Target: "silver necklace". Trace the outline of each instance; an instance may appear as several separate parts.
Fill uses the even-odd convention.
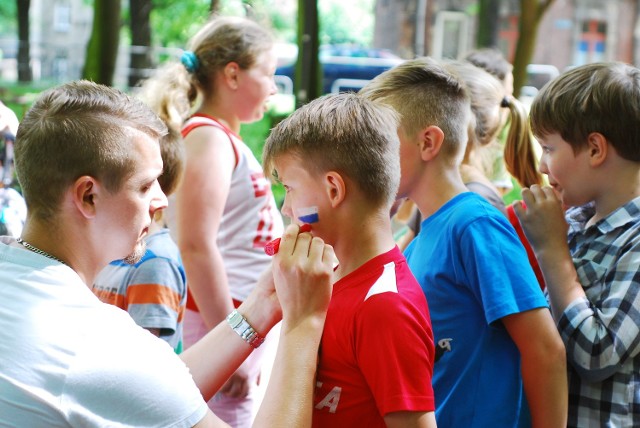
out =
[[[62,264],[67,264],[55,256],[54,256],[40,249],[25,241],[21,238],[17,238],[17,242],[19,243],[27,249],[31,251],[56,261]]]

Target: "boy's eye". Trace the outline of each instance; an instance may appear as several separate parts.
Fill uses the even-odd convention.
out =
[[[142,187],[142,191],[146,193],[147,192],[151,189],[155,181],[146,184]]]

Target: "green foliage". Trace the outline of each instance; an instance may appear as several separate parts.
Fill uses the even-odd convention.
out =
[[[320,40],[321,44],[355,43],[367,46],[371,45],[373,34],[375,0],[351,0],[349,1],[318,1],[319,12],[320,16]]]
[[[335,0],[318,0],[320,19],[320,43],[355,43],[368,46],[372,43],[375,0],[351,0],[347,1]],[[151,15],[154,45],[158,46],[184,48],[189,39],[209,17],[210,0],[193,0],[176,2],[175,0],[153,0],[153,9]],[[249,15],[254,19],[271,28],[279,41],[292,43],[296,42],[297,12],[297,0],[222,0],[219,14],[240,16]]]
[[[119,0],[94,0],[94,19],[92,25],[92,30],[88,45],[84,68],[81,76],[86,79],[110,86],[112,85],[117,57],[121,26],[121,5]]]
[[[270,17],[271,25],[275,34],[279,41],[291,43],[295,43],[296,39],[296,21],[297,11],[294,7],[288,11],[283,11],[277,14],[273,7],[270,10]]]
[[[41,91],[48,89],[49,85],[43,81],[26,84],[17,82],[0,81],[0,100],[11,109],[14,111],[14,112],[20,121],[24,115]]]
[[[17,35],[17,5],[16,0],[4,0],[0,2],[0,35]]]
[[[153,30],[153,44],[159,46],[184,48],[188,40],[204,23],[208,19],[210,2],[209,0],[194,0],[186,1],[164,0],[153,0],[153,9],[151,13],[151,26]]]
[[[259,22],[266,27],[271,28],[275,36],[278,41],[295,43],[296,38],[297,16],[297,2],[294,0],[244,0],[242,3],[248,15]],[[231,0],[223,4],[233,4]]]
[[[153,38],[154,45],[166,47],[184,48],[191,36],[208,20],[210,13],[210,0],[194,0],[179,2],[172,0],[153,0],[153,9],[151,15],[151,24],[154,31]],[[248,14],[254,19],[273,29],[276,37],[279,41],[295,42],[296,26],[296,7],[285,7],[275,6],[276,0],[255,0],[251,1],[231,0],[221,1],[220,10],[220,15],[244,16]],[[295,6],[294,2],[280,0],[280,3],[290,4],[290,6]]]

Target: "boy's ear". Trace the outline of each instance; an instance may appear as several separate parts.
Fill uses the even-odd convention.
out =
[[[238,87],[238,76],[240,69],[239,65],[233,61],[226,64],[223,70],[224,79],[227,84],[231,89],[236,90]]]
[[[606,160],[608,152],[608,142],[606,138],[601,134],[597,132],[593,132],[588,135],[587,140],[587,149],[591,166],[595,167],[599,166]]]
[[[346,187],[345,182],[341,174],[337,172],[333,171],[328,171],[324,176],[325,191],[333,209],[336,207],[345,199],[346,193]]]
[[[100,186],[95,178],[88,176],[80,176],[73,184],[71,191],[71,195],[73,204],[77,209],[80,214],[86,218],[93,218],[96,214],[96,198],[97,194],[100,190],[104,191],[104,189]]]
[[[419,135],[420,141],[419,140],[421,157],[425,161],[429,161],[435,158],[441,149],[444,138],[444,132],[437,126],[429,126],[421,131]]]

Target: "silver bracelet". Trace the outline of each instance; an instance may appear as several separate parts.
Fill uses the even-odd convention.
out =
[[[226,320],[230,327],[246,342],[254,348],[258,348],[264,341],[264,337],[260,336],[252,326],[248,322],[245,317],[241,315],[235,308],[226,318]]]

